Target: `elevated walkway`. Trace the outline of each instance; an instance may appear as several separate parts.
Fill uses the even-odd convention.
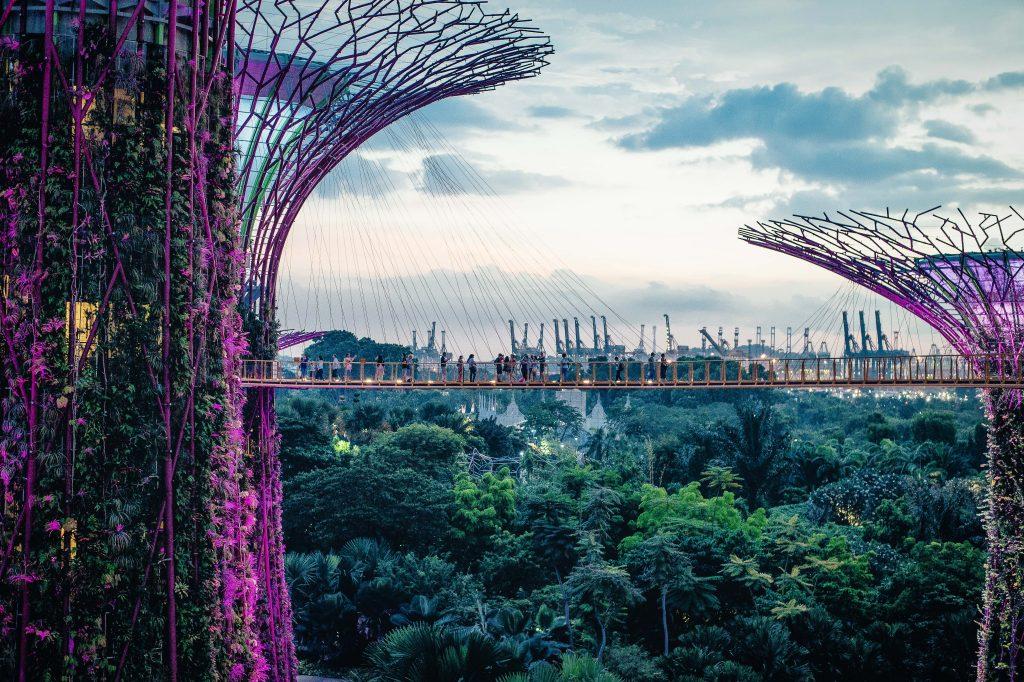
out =
[[[511,373],[496,373],[493,363],[479,363],[473,380],[467,367],[460,377],[456,364],[416,363],[409,365],[355,361],[347,373],[342,362],[244,361],[241,382],[246,387],[309,389],[379,389],[404,390],[449,388],[555,390],[572,387],[583,390],[604,389],[815,388],[898,387],[1024,388],[1024,380],[1019,363],[1000,357],[966,357],[954,355],[932,355],[882,358],[683,359],[662,364],[632,361],[619,364],[612,362],[571,362],[563,367],[556,362],[528,365],[525,378],[519,362]]]

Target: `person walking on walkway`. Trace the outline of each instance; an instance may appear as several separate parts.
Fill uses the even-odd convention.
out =
[[[568,380],[569,362],[567,354],[563,352],[562,356],[561,356],[559,365],[560,369],[560,381],[564,383]]]
[[[474,354],[470,354],[467,360],[467,364],[469,368],[469,375],[471,384],[477,382],[477,363]]]
[[[659,381],[664,382],[667,378],[669,362],[666,356],[663,352],[660,357],[660,364]]]
[[[379,354],[376,359],[375,368],[375,380],[378,382],[383,381],[385,368],[383,356]]]
[[[620,358],[619,356],[616,356],[615,359],[616,366],[615,371],[615,383],[621,382],[623,378],[625,367],[625,363],[624,358]]]
[[[347,353],[344,359],[344,380],[347,382],[351,380],[351,376],[353,364],[353,357],[351,353]]]
[[[499,352],[499,355],[495,358],[494,362],[495,368],[495,377],[496,381],[500,382],[502,380],[504,368],[504,354]]]
[[[440,361],[440,380],[445,383],[447,383],[447,367],[449,356],[447,352],[441,354]]]
[[[336,354],[333,354],[330,364],[330,370],[329,377],[332,382],[340,378],[340,369],[341,365],[339,360]]]
[[[462,355],[460,355],[457,360],[456,367],[457,365],[457,383],[464,383],[465,378],[464,373],[465,363],[464,359]]]
[[[411,354],[406,354],[403,358],[401,366],[402,370],[402,376],[403,380],[407,383],[411,383],[412,374],[411,369]]]
[[[299,367],[300,378],[305,379],[307,375],[308,367],[308,359],[306,355],[300,356]]]
[[[655,355],[652,351],[649,356],[647,363],[646,372],[645,376],[647,381],[653,381],[655,377],[656,365]]]

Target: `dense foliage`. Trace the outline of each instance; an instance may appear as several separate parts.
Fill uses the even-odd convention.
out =
[[[307,348],[306,353],[309,357],[324,360],[330,360],[334,357],[341,358],[350,355],[357,360],[374,361],[376,357],[381,356],[388,362],[398,362],[410,351],[409,347],[403,345],[390,343],[381,343],[367,337],[358,338],[350,332],[345,330],[336,330],[328,332],[320,339],[312,344]]]
[[[611,422],[588,434],[579,414],[547,397],[515,395],[526,421],[516,429],[469,418],[476,394],[454,392],[434,395],[332,394],[290,396],[281,406],[288,578],[294,601],[297,646],[305,668],[363,679],[616,679],[631,680],[968,679],[974,671],[977,614],[984,574],[983,532],[979,521],[985,436],[979,405],[967,395],[873,395],[809,393],[610,393],[601,397]]]

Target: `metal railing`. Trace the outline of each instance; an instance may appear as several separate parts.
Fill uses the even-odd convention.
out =
[[[1010,358],[991,356],[930,355],[871,358],[702,358],[650,363],[646,361],[570,361],[520,362],[498,368],[493,362],[480,362],[473,368],[453,362],[444,363],[351,361],[284,361],[244,360],[241,380],[244,386],[295,388],[429,388],[457,387],[476,388],[668,388],[847,387],[870,386],[1024,387],[1020,363]]]

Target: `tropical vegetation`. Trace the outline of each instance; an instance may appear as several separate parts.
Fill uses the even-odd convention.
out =
[[[580,414],[551,396],[506,392],[484,395],[455,391],[425,395],[311,392],[285,397],[279,403],[285,483],[284,520],[297,643],[303,669],[355,680],[847,680],[880,679],[951,680],[971,678],[976,650],[976,618],[984,572],[983,532],[979,519],[985,434],[980,407],[972,395],[927,393],[671,392],[589,394],[590,405],[601,399],[609,423],[588,430]],[[514,399],[526,420],[516,427],[477,417],[478,401]]]

